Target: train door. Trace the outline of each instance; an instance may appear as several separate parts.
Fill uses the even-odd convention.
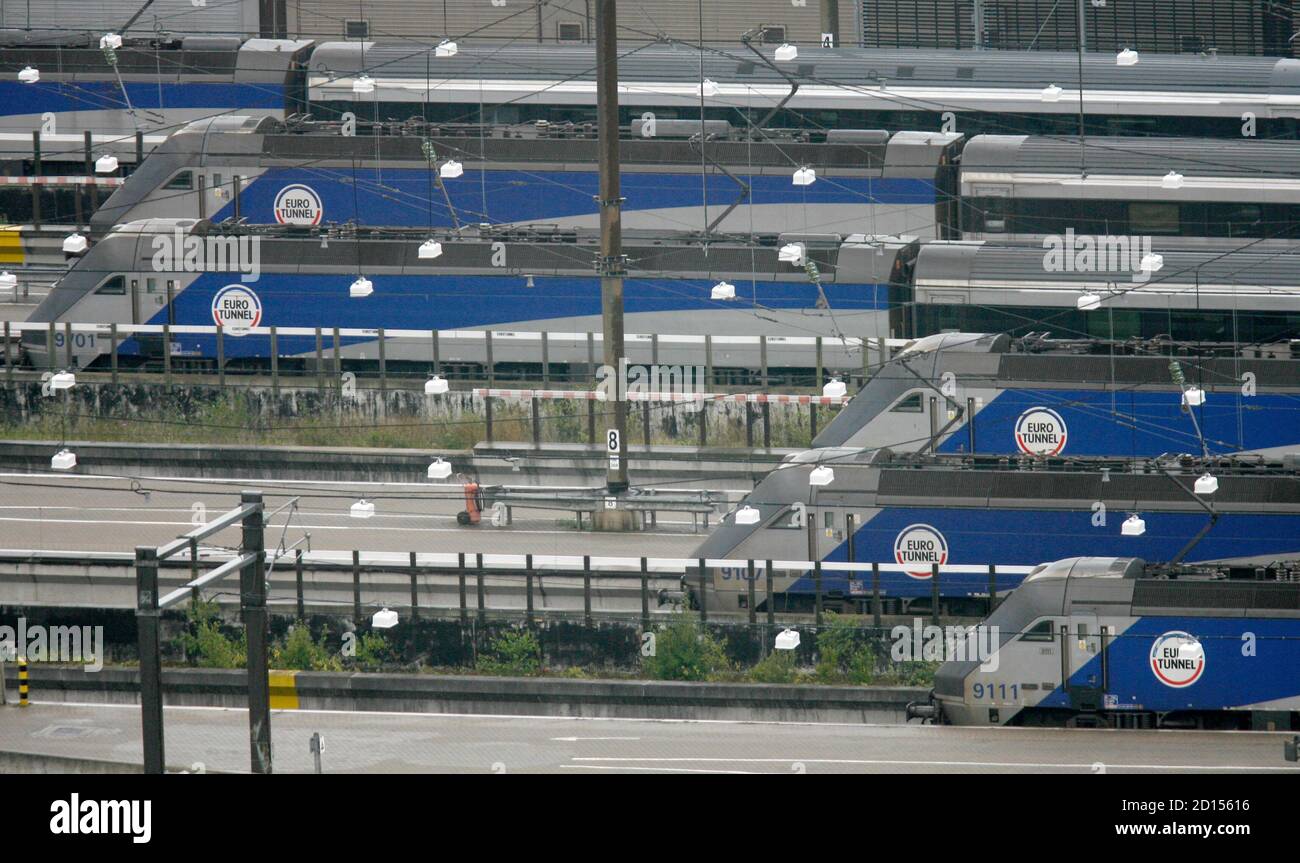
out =
[[[1096,712],[1102,710],[1102,696],[1105,684],[1100,660],[1102,653],[1102,637],[1101,626],[1095,611],[1071,612],[1068,621],[1062,622],[1062,656],[1064,680],[1072,707],[1083,712]]]

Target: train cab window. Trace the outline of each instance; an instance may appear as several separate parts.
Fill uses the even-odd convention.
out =
[[[1046,618],[1038,621],[1022,633],[1019,640],[1027,642],[1050,642],[1054,641],[1053,623],[1052,619]]]
[[[192,190],[194,186],[194,181],[193,172],[189,170],[184,170],[179,172],[164,184],[163,188],[169,190]]]
[[[789,507],[778,515],[776,518],[767,523],[766,527],[770,529],[801,530],[804,526],[804,514],[802,510],[798,510],[793,507]]]
[[[1128,205],[1129,213],[1129,231],[1135,234],[1153,234],[1174,235],[1180,232],[1179,208],[1177,204],[1144,202],[1133,202]]]
[[[908,394],[904,397],[891,408],[891,412],[918,413],[923,413],[923,397],[921,392],[916,392]]]
[[[97,295],[125,295],[125,278],[121,275],[116,275],[110,277],[97,288],[94,293]]]

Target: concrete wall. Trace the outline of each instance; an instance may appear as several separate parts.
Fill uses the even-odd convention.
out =
[[[598,717],[885,723],[904,722],[906,703],[923,699],[926,691],[918,688],[692,683],[640,681],[298,672],[289,684],[283,675],[273,687],[272,698],[286,699],[296,696],[299,710],[315,709]],[[93,675],[74,670],[32,666],[33,701],[85,701],[99,703],[138,703],[138,673],[133,669],[108,669]],[[164,669],[165,702],[169,704],[239,707],[247,704],[245,672],[221,670]]]

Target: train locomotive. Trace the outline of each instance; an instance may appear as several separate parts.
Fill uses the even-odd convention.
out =
[[[1300,730],[1300,562],[1279,560],[1235,577],[1225,567],[1159,567],[1128,557],[1070,557],[1037,566],[984,622],[981,649],[971,650],[975,631],[948,633],[941,638],[955,649],[938,669],[930,701],[909,706],[909,716],[958,725],[1057,725],[1134,728],[1242,728],[1260,730]]]
[[[1232,457],[1205,461],[1177,456],[1135,460],[1082,457],[1049,459],[1035,456],[940,456],[825,447],[793,455],[763,478],[691,555],[705,561],[704,590],[687,580],[695,601],[722,612],[745,608],[756,585],[755,601],[791,609],[811,609],[819,594],[827,607],[863,612],[876,591],[895,612],[931,606],[937,593],[944,608],[956,612],[981,611],[990,593],[1014,588],[1028,568],[1084,550],[1097,555],[1138,555],[1151,560],[1229,563],[1246,568],[1300,556],[1300,458],[1293,454],[1271,461],[1255,457]],[[1219,488],[1215,494],[1196,493],[1197,479],[1212,471]],[[707,561],[756,561],[752,580],[747,568]],[[765,591],[769,561],[773,569],[772,596]],[[817,572],[800,561],[821,561]]]

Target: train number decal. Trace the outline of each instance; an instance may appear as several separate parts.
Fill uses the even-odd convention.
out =
[[[320,224],[323,214],[323,207],[319,195],[310,187],[300,184],[292,184],[281,189],[276,196],[273,210],[276,221],[280,224],[303,226],[314,226]]]
[[[262,306],[258,295],[246,286],[235,284],[226,286],[217,292],[212,301],[212,314],[215,325],[222,327],[228,335],[237,336],[246,334],[249,329],[259,326],[262,318]]]
[[[1163,634],[1154,640],[1150,655],[1151,669],[1158,680],[1165,685],[1174,688],[1182,688],[1192,685],[1200,678],[1205,668],[1206,660],[1204,649],[1198,640],[1186,632],[1172,631]]]
[[[1065,448],[1068,438],[1068,429],[1061,415],[1054,411],[1044,407],[1032,407],[1020,415],[1015,426],[1015,441],[1020,451],[1028,455],[1047,456],[1059,455]]]
[[[948,558],[948,546],[945,538],[939,530],[927,524],[913,524],[903,529],[898,535],[894,544],[894,555],[897,563],[905,567],[906,574],[916,579],[929,579],[932,575],[932,565],[946,565]]]

